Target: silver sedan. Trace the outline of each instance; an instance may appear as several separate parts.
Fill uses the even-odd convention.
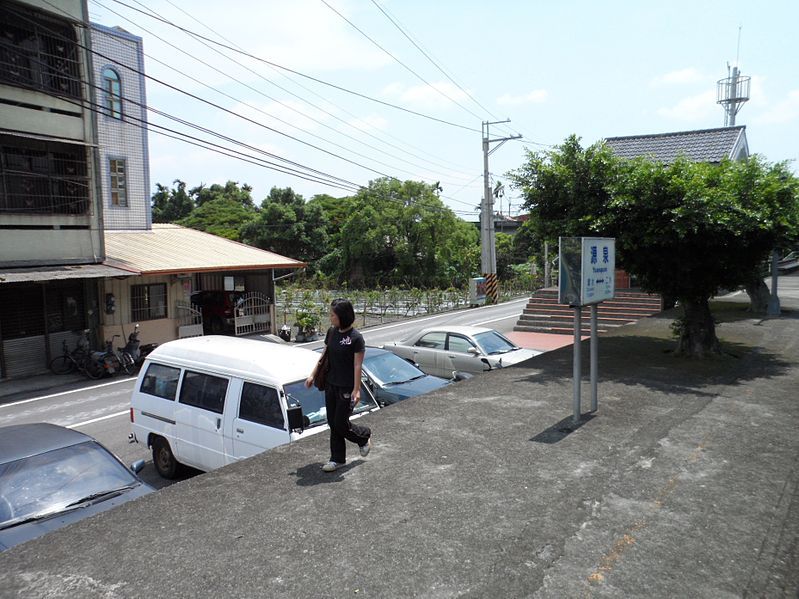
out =
[[[421,330],[401,341],[386,343],[383,348],[415,364],[426,373],[447,378],[452,376],[453,370],[475,373],[516,364],[541,353],[535,350],[521,348],[493,329],[474,326],[440,326]]]

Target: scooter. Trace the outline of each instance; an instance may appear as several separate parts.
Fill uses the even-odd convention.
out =
[[[134,331],[128,337],[127,343],[124,348],[120,348],[120,352],[125,353],[132,358],[135,370],[139,369],[143,363],[145,358],[159,345],[157,343],[153,343],[141,345],[139,338],[139,323],[134,324]]]

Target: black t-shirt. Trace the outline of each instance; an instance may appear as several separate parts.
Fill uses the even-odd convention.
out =
[[[331,327],[326,336],[325,342],[327,349],[330,366],[328,377],[329,384],[350,389],[354,388],[354,355],[365,351],[365,342],[360,332],[353,328],[343,333],[339,332],[335,327]]]

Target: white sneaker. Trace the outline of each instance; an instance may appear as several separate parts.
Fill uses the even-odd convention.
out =
[[[321,469],[325,472],[332,472],[338,469],[344,465],[333,461],[329,461],[323,465]]]
[[[371,436],[367,441],[367,443],[362,446],[359,447],[359,449],[361,457],[366,457],[370,452],[372,447],[371,438]]]

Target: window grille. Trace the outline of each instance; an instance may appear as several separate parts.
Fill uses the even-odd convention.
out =
[[[165,283],[157,283],[159,284],[137,285],[131,286],[131,322],[141,321],[167,318],[167,287]]]
[[[107,115],[116,119],[122,119],[121,83],[118,73],[110,67],[105,67],[102,72],[103,84],[105,95],[105,107]]]
[[[119,207],[128,207],[126,185],[126,161],[122,159],[109,159],[109,165],[111,184],[110,190],[111,198],[111,205]]]
[[[1,2],[0,7],[0,81],[13,85],[41,90],[50,93],[81,99],[83,89],[80,77],[79,50],[75,28],[64,21],[12,2]]]
[[[87,214],[90,208],[89,179],[87,169],[86,150],[83,146],[0,135],[0,213]]]

